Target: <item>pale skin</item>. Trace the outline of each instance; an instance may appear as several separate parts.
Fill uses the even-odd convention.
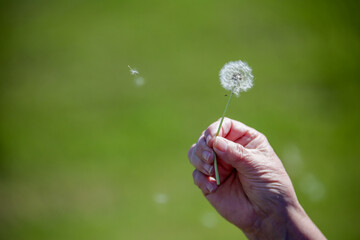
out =
[[[194,183],[199,187],[206,198],[215,209],[227,220],[242,230],[249,239],[326,239],[321,232],[306,214],[298,201],[290,179],[280,160],[272,148],[264,135],[240,122],[231,119],[225,118],[218,137],[216,135],[219,121],[213,123],[202,133],[197,143],[192,146],[188,153],[189,160],[195,168],[193,175]],[[220,183],[218,187],[213,177],[215,176],[213,164],[214,159],[213,150],[217,154]]]

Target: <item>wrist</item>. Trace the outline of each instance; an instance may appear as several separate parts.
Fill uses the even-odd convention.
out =
[[[315,225],[307,215],[306,213],[299,203],[297,203],[285,207],[276,211],[271,215],[259,222],[255,228],[251,231],[244,232],[248,239],[315,239],[326,239],[319,229]]]
[[[299,203],[296,207],[292,207],[288,209],[288,218],[289,220],[286,225],[287,230],[286,239],[310,239],[308,240],[314,239],[326,239],[324,235],[322,233],[312,221],[308,216],[305,211],[301,206]]]

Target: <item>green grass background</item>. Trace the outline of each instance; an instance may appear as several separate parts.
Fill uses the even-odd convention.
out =
[[[220,117],[227,100],[218,81],[218,72],[226,62],[240,59],[249,63],[255,76],[255,87],[231,102],[227,116],[241,121],[266,134],[269,140],[289,171],[300,201],[310,216],[329,239],[360,239],[359,216],[360,212],[359,111],[359,92],[360,26],[358,1],[341,1],[309,0],[301,1],[269,0],[241,1],[187,0],[167,1],[163,0],[77,1],[33,1],[1,1],[1,64],[0,175],[0,239],[245,239],[240,231],[217,215],[192,182],[192,168],[187,159],[187,150],[205,128]],[[142,87],[136,86],[127,65],[137,68],[146,81]],[[160,193],[169,197],[165,204],[157,204],[153,197]],[[205,225],[201,222],[211,216],[211,225]]]

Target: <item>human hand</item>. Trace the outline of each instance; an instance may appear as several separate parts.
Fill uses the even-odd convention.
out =
[[[285,237],[289,237],[309,239],[313,235],[318,238],[323,236],[307,216],[298,201],[291,182],[281,162],[263,134],[237,121],[225,118],[218,137],[215,135],[220,121],[212,124],[202,133],[197,143],[190,148],[188,155],[190,161],[196,168],[193,173],[194,183],[200,188],[207,199],[223,217],[244,231],[249,238],[274,239],[281,239]],[[221,185],[217,186],[214,178],[213,149],[217,156],[219,174]],[[307,234],[312,230],[312,235]]]

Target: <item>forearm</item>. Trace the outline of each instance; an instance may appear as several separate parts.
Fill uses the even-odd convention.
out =
[[[266,239],[307,240],[321,240],[326,238],[311,220],[303,209],[300,205],[288,207],[285,212],[285,214],[272,216],[264,221],[261,225],[260,228],[255,231],[249,232],[244,232],[247,237],[252,240],[259,239]]]
[[[325,237],[312,221],[307,215],[303,208],[299,205],[295,208],[290,208],[288,211],[289,220],[287,224],[287,234],[286,239],[312,239],[317,240],[326,239]]]

